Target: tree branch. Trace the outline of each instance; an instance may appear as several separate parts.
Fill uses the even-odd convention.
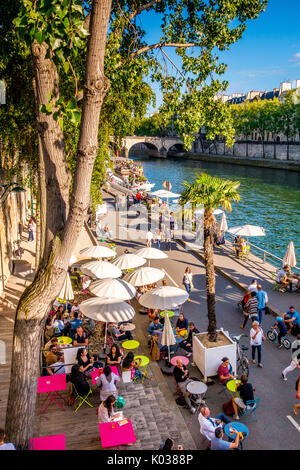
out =
[[[123,61],[118,63],[115,68],[119,68],[122,64],[123,65],[126,60],[130,59],[149,51],[150,50],[156,49],[164,47],[173,47],[177,48],[181,47],[183,48],[196,47],[200,47],[202,46],[198,43],[159,43],[147,46],[146,46],[136,51],[131,53],[127,59]]]
[[[130,22],[135,16],[136,16],[140,14],[144,11],[150,8],[154,5],[161,2],[163,0],[153,0],[140,7],[136,10],[131,13],[128,18]]]

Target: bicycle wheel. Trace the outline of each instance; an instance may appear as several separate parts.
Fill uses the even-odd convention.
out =
[[[267,332],[267,336],[270,341],[275,341],[276,337],[276,332],[275,334],[274,330],[268,330]]]
[[[238,376],[245,375],[246,375],[247,378],[249,374],[249,365],[248,361],[245,357],[241,357],[238,362],[237,371]]]
[[[282,341],[283,346],[287,349],[290,349],[291,347],[291,342],[286,338],[285,337]]]

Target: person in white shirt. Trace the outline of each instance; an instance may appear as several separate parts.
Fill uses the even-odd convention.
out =
[[[58,361],[47,368],[49,375],[54,375],[65,374],[66,372],[65,370],[64,355],[60,353]]]
[[[202,406],[198,418],[200,425],[200,431],[203,436],[210,442],[215,436],[215,431],[218,427],[222,427],[226,424],[230,423],[230,420],[222,413],[218,414],[215,419],[211,417],[209,408]]]
[[[117,398],[113,395],[109,395],[100,405],[98,408],[97,412],[98,418],[98,423],[105,423],[122,419],[123,412],[118,412],[116,413],[113,408],[113,406],[116,402]]]
[[[10,443],[5,443],[5,437],[6,437],[4,429],[0,429],[0,450],[16,450],[14,444]]]
[[[78,300],[74,300],[73,305],[71,309],[71,315],[73,318],[73,314],[76,312],[77,312],[79,316],[80,314],[80,308],[78,302]]]
[[[153,234],[150,228],[149,228],[146,235],[147,245],[147,247],[151,247],[152,243],[154,236],[153,238]]]
[[[256,292],[256,294],[258,290],[257,287],[257,279],[256,281],[255,279],[251,281],[253,282],[249,285],[248,290],[250,292]]]
[[[261,350],[262,340],[266,339],[263,334],[263,330],[262,329],[257,321],[254,321],[252,325],[252,329],[250,331],[250,341],[252,352],[252,363],[255,364],[256,362],[255,357],[256,349],[258,353],[258,367],[262,367],[261,358]]]

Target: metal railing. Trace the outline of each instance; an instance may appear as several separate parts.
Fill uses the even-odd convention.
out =
[[[251,247],[251,253],[257,256],[263,260],[265,263],[268,259],[268,262],[277,268],[281,268],[282,266],[282,259],[275,255],[259,247],[248,241],[247,240],[247,244]],[[226,232],[226,237],[230,238],[230,239],[234,240],[235,236],[232,234],[228,232]],[[300,268],[295,267],[291,268],[298,273],[300,273]]]

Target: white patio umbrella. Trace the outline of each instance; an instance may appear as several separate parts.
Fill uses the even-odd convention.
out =
[[[77,257],[73,254],[72,254],[69,261],[69,266],[70,266],[78,261]]]
[[[228,229],[227,221],[226,217],[225,212],[223,212],[220,224],[220,231],[222,232],[226,232]]]
[[[111,263],[104,261],[91,261],[81,266],[81,271],[90,277],[98,279],[117,278],[121,277],[122,273],[120,269]]]
[[[116,258],[112,263],[115,266],[122,270],[133,269],[141,266],[145,264],[146,260],[140,256],[130,253],[124,253]]]
[[[195,209],[197,210],[193,213],[196,215],[203,215],[204,213],[204,208],[199,208],[201,209]],[[219,209],[215,209],[213,212],[214,215],[219,215],[223,213],[223,211]]]
[[[142,267],[138,269],[131,273],[126,276],[126,281],[128,281],[131,285],[136,286],[143,286],[155,283],[162,279],[165,275],[165,272],[159,269],[150,267]]]
[[[180,197],[180,194],[171,192],[164,189],[161,189],[151,193],[151,195],[157,196],[163,198],[176,198]]]
[[[136,251],[136,255],[146,259],[164,259],[168,258],[168,255],[161,250],[155,248],[149,247],[145,247]]]
[[[163,286],[151,290],[147,292],[140,297],[139,302],[142,306],[149,308],[155,309],[166,310],[177,307],[185,302],[189,297],[186,291],[173,286]]]
[[[282,262],[282,266],[288,265],[292,267],[295,267],[296,265],[296,258],[295,254],[294,243],[291,241],[288,246],[284,257]]]
[[[117,279],[107,278],[107,279],[95,281],[89,286],[89,290],[94,294],[99,297],[111,297],[123,300],[129,300],[133,298],[136,294],[136,289],[130,284],[121,279]]]
[[[102,258],[106,258],[115,257],[116,255],[115,251],[105,246],[101,245],[94,245],[80,250],[80,254],[81,254],[88,258],[98,258],[96,259]]]
[[[242,225],[244,226],[239,226],[228,228],[228,232],[233,234],[235,235],[239,235],[248,237],[259,236],[265,236],[266,234],[264,228],[260,227],[261,226],[247,225]]]
[[[168,347],[168,359],[170,363],[170,346],[176,344],[176,342],[170,320],[168,315],[165,315],[165,318],[164,327],[161,339],[161,344]]]
[[[68,273],[67,273],[63,286],[57,298],[65,300],[70,300],[74,299],[74,295],[71,281]]]
[[[107,325],[108,322],[116,322],[114,323],[124,322],[132,319],[135,314],[134,308],[128,304],[128,303],[116,298],[100,297],[95,297],[87,300],[83,302],[79,305],[81,312],[86,316],[96,321],[101,321],[106,323],[105,335],[104,350],[106,349],[106,345]]]

